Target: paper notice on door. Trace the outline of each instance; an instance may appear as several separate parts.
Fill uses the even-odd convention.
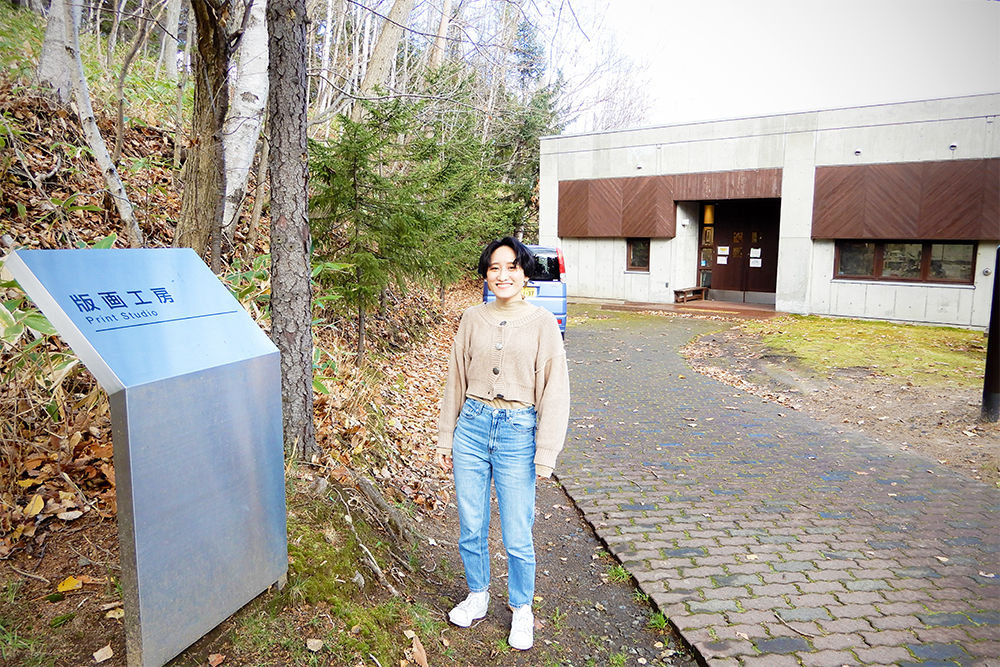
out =
[[[748,255],[752,258],[757,258],[761,257],[761,248],[755,248],[751,247],[750,250],[750,255]]]
[[[728,264],[728,257],[726,256],[719,256],[717,259],[717,264],[721,265],[725,265]]]
[[[759,258],[751,258],[749,261],[750,268],[762,268],[762,260]]]
[[[729,254],[729,250],[730,250],[729,246],[718,246],[717,251],[718,255],[723,256],[728,256]]]

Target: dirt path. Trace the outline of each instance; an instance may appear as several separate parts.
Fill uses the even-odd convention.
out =
[[[878,376],[865,369],[839,369],[835,374],[823,376],[810,371],[792,357],[771,355],[760,340],[736,327],[700,337],[685,348],[684,353],[697,370],[716,379],[780,402],[830,424],[841,424],[843,429],[861,431],[877,440],[905,450],[913,451],[991,485],[1000,483],[1000,424],[979,423],[982,390],[920,386],[904,379]]]
[[[561,665],[567,667],[645,665],[671,667],[695,667],[698,663],[673,632],[653,626],[658,620],[649,603],[636,588],[556,481],[543,480],[537,486],[535,536],[537,571],[534,611],[536,622],[534,649],[526,652],[513,651],[506,644],[511,614],[506,605],[506,566],[495,499],[489,539],[493,559],[490,613],[470,629],[450,627],[445,633],[462,665]],[[425,559],[437,562],[441,586],[434,605],[443,613],[467,594],[457,547],[458,529],[457,511],[451,506],[440,520],[421,526],[426,535],[433,535],[439,547],[426,550]]]

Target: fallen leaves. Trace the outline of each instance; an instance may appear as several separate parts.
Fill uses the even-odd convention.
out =
[[[44,500],[40,494],[35,494],[29,502],[24,511],[25,517],[32,518],[39,514],[44,507]]]
[[[63,593],[70,591],[79,589],[83,587],[83,582],[73,576],[69,576],[57,585],[57,591]]]
[[[426,651],[424,647],[416,633],[410,630],[405,630],[403,635],[412,640],[410,652],[413,661],[414,661],[421,667],[428,667],[428,661]]]

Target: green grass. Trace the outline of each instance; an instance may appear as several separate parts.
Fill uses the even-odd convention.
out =
[[[346,518],[347,510],[339,500],[295,493],[290,486],[288,495],[289,579],[284,591],[255,601],[254,606],[239,618],[233,633],[234,654],[251,664],[257,659],[298,666],[341,664],[371,664],[370,654],[384,665],[397,664],[412,643],[402,632],[408,628],[415,632],[429,651],[433,651],[434,641],[444,627],[443,620],[428,607],[401,598],[389,597],[366,566],[360,544],[369,547],[383,571],[389,573],[394,561],[387,551],[390,547],[382,535],[366,522],[361,512],[351,511],[351,521]],[[315,654],[306,647],[306,639],[321,639],[325,645]],[[363,589],[353,581],[358,572],[366,579]]]
[[[901,378],[923,386],[946,385],[964,387],[981,386],[984,371],[986,339],[981,332],[955,328],[900,324],[875,321],[826,318],[814,316],[788,316],[773,320],[748,322],[741,325],[747,333],[760,335],[769,353],[796,357],[802,365],[818,373],[829,374],[838,369],[862,368],[879,375]]]
[[[12,621],[0,617],[0,656],[6,664],[17,664],[26,667],[41,667],[55,662],[45,654],[43,641],[39,640],[20,633]]]
[[[651,614],[647,626],[657,630],[666,630],[668,626],[668,619],[662,612],[656,611]]]
[[[607,568],[608,576],[611,582],[622,583],[630,581],[631,576],[623,566],[619,564],[611,565]]]
[[[0,75],[14,81],[28,82],[33,75],[44,34],[44,23],[38,15],[28,10],[18,10],[7,4],[0,13]]]
[[[156,77],[156,68],[158,39],[153,39],[148,58],[140,54],[132,63],[124,87],[124,111],[127,123],[134,125],[153,125],[172,128],[175,116],[176,85],[162,76]],[[21,85],[31,85],[40,54],[44,37],[44,20],[33,12],[5,6],[0,13],[0,75]],[[132,45],[128,40],[119,42],[111,72],[105,68],[106,44],[103,40],[96,40],[90,30],[85,30],[80,36],[81,54],[95,108],[113,116],[117,82],[121,64]],[[193,86],[189,84],[183,93],[184,117],[189,119],[193,101]],[[126,160],[122,168],[127,168],[130,160]]]
[[[551,617],[553,630],[557,634],[561,633],[564,628],[568,614],[566,612],[562,612],[557,606]]]
[[[619,652],[620,653],[614,653],[608,656],[608,665],[611,667],[623,667],[626,663],[627,659],[627,655]]]

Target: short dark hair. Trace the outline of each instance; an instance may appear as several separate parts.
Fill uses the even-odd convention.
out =
[[[478,265],[478,273],[482,278],[486,278],[492,255],[496,249],[502,246],[506,246],[512,249],[515,254],[514,265],[522,268],[526,278],[530,279],[534,276],[535,268],[534,254],[522,243],[513,237],[508,236],[489,242],[481,253]]]

